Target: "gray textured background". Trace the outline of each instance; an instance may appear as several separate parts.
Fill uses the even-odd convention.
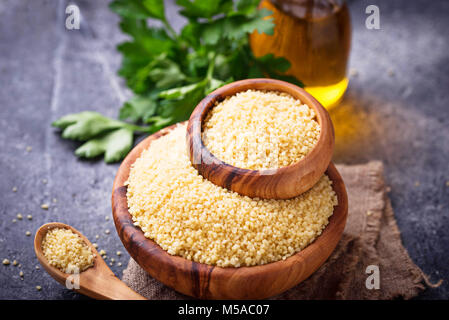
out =
[[[77,144],[61,139],[49,123],[64,114],[91,109],[116,117],[120,104],[130,96],[116,72],[121,59],[115,50],[116,44],[124,39],[117,26],[118,19],[107,7],[107,1],[74,1],[80,8],[83,19],[80,30],[69,31],[64,28],[66,0],[0,0],[0,177],[0,259],[18,260],[22,267],[0,265],[0,299],[78,299],[82,297],[59,285],[42,270],[34,269],[38,264],[32,248],[33,236],[27,237],[25,231],[34,233],[41,224],[51,221],[59,221],[74,225],[112,257],[117,250],[125,251],[115,231],[112,220],[106,221],[105,216],[111,216],[110,195],[113,179],[118,165],[106,165],[101,161],[79,161],[72,153]],[[445,185],[449,178],[449,80],[448,29],[449,1],[382,0],[350,2],[354,34],[350,67],[358,70],[358,76],[351,78],[349,90],[341,106],[331,114],[336,128],[336,162],[361,163],[375,158],[385,162],[387,183],[391,186],[391,196],[404,244],[413,260],[435,281],[441,278],[446,280],[440,288],[426,290],[418,298],[449,298],[448,250],[449,246],[449,187]],[[364,25],[367,4],[378,4],[381,12],[381,30],[367,30]],[[176,8],[169,2],[167,12],[170,21],[178,29],[183,23],[176,14]],[[129,257],[125,253],[119,260],[122,266],[113,265],[112,269],[119,277]],[[33,220],[12,221],[20,211],[24,216],[32,214]],[[41,203],[51,203],[47,212],[40,208]],[[24,281],[20,280],[19,271],[24,271]],[[39,292],[34,288],[40,284],[43,289]],[[112,230],[110,235],[104,234],[106,229]],[[11,192],[15,185],[19,192]],[[101,239],[94,240],[97,233]],[[27,152],[27,145],[33,149]]]

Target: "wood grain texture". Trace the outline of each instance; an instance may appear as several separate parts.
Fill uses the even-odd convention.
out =
[[[36,233],[34,241],[34,247],[37,258],[40,263],[49,274],[62,285],[66,287],[66,281],[70,274],[65,273],[54,267],[49,264],[42,251],[42,241],[48,231],[54,228],[61,228],[68,229],[79,235],[84,242],[91,248],[92,252],[96,255],[94,261],[94,265],[79,274],[79,289],[72,289],[75,291],[95,299],[108,300],[143,300],[145,298],[134,291],[116,277],[87,238],[75,228],[65,224],[56,222],[52,222],[41,226]]]
[[[276,295],[296,285],[311,275],[331,254],[341,237],[347,219],[347,196],[345,186],[335,166],[331,163],[326,172],[333,183],[333,187],[338,197],[339,205],[335,207],[334,212],[322,234],[308,247],[283,261],[275,262],[260,266],[233,268],[224,268],[193,262],[178,256],[171,256],[152,240],[146,238],[140,228],[135,226],[129,213],[126,195],[127,188],[125,184],[130,172],[130,167],[145,149],[156,139],[165,134],[175,126],[171,126],[145,139],[133,149],[123,162],[118,171],[114,182],[112,196],[112,207],[115,225],[121,240],[133,259],[154,278],[181,293],[201,299],[261,299]]]
[[[197,106],[189,119],[186,139],[190,159],[193,165],[201,175],[213,183],[243,195],[268,199],[286,199],[294,197],[310,189],[320,178],[327,168],[331,160],[334,146],[334,130],[329,114],[316,99],[299,87],[286,82],[272,79],[247,79],[228,84],[214,91],[204,98]],[[262,170],[253,170],[238,168],[228,164],[215,157],[205,146],[202,140],[202,123],[213,106],[227,97],[249,89],[278,91],[287,93],[307,105],[315,111],[317,121],[322,128],[317,142],[313,149],[300,161],[292,165],[276,169]]]

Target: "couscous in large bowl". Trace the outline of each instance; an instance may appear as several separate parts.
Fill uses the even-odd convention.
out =
[[[142,230],[135,222],[129,211],[127,195],[127,182],[129,178],[131,167],[152,142],[173,130],[177,126],[171,126],[149,137],[136,146],[126,158],[120,167],[114,182],[112,198],[112,205],[115,224],[119,235],[124,245],[134,260],[153,277],[170,287],[184,294],[199,298],[210,299],[257,299],[270,297],[280,293],[296,285],[308,277],[327,259],[334,249],[340,238],[345,225],[347,213],[347,197],[344,183],[332,162],[327,169],[326,174],[332,182],[332,187],[338,199],[338,205],[336,205],[327,225],[318,237],[310,244],[300,251],[282,260],[261,265],[234,267],[221,267],[214,265],[196,262],[177,255],[171,255],[155,242],[147,238]]]

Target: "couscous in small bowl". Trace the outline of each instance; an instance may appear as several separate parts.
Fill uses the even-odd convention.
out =
[[[152,142],[173,130],[176,126],[171,126],[150,136],[137,145],[129,154],[121,164],[114,181],[112,196],[112,206],[114,221],[120,238],[133,259],[154,278],[181,293],[201,299],[261,299],[271,297],[281,293],[291,288],[307,278],[326,261],[336,246],[341,237],[346,221],[348,208],[346,190],[342,179],[334,165],[330,163],[327,169],[326,174],[332,182],[332,187],[338,199],[338,205],[334,207],[334,211],[322,233],[310,244],[302,250],[285,259],[261,265],[245,267],[221,267],[195,262],[179,256],[171,255],[152,240],[146,238],[140,227],[136,226],[128,209],[127,192],[126,183],[130,174],[131,167],[139,157],[144,150],[148,149]]]
[[[303,89],[288,82],[266,78],[257,78],[236,81],[223,86],[210,93],[199,103],[192,113],[188,122],[187,133],[187,149],[192,164],[203,177],[217,185],[233,191],[241,195],[266,199],[289,199],[297,196],[312,188],[320,179],[323,174],[327,169],[332,157],[335,139],[333,125],[329,115],[325,108],[312,96]],[[284,94],[301,103],[313,112],[313,121],[319,128],[319,134],[308,151],[300,158],[285,165],[266,168],[251,168],[234,165],[220,157],[207,147],[203,137],[208,116],[225,100],[243,93],[248,90],[259,92],[269,92]],[[271,109],[264,105],[260,96],[254,96],[253,101],[262,106],[257,109],[257,116],[272,112],[275,113],[280,111]],[[242,120],[231,117],[229,108],[222,111],[231,123],[226,123],[227,132],[223,132],[223,136],[231,134],[229,128],[232,122],[242,124]],[[254,117],[254,114],[248,116],[245,104],[251,104],[246,100],[236,107],[242,111],[237,116]],[[230,139],[228,145],[222,147],[233,149],[242,155],[242,148],[230,147],[230,145],[241,144],[241,140],[234,141]],[[299,135],[289,146],[289,152],[302,143]],[[285,137],[292,135],[296,130],[284,132]],[[300,126],[298,122],[288,127],[296,129]],[[260,151],[251,150],[250,154],[260,154]],[[253,123],[260,127],[260,123],[251,119]],[[289,111],[299,108],[290,106]],[[273,130],[278,130],[278,127],[269,127]],[[263,156],[267,150],[262,150]],[[242,129],[237,127],[237,132]],[[255,132],[250,132],[257,137]],[[239,163],[244,164],[245,160]],[[290,119],[282,119],[286,121]]]

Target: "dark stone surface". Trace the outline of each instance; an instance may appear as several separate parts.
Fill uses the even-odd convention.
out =
[[[120,60],[114,46],[124,39],[117,26],[118,18],[108,10],[106,1],[74,1],[80,8],[83,19],[80,30],[69,31],[64,28],[66,0],[7,0],[0,2],[0,143],[0,173],[3,182],[0,186],[0,259],[18,260],[22,267],[0,265],[0,299],[79,299],[83,297],[60,286],[42,270],[34,269],[38,264],[32,248],[33,236],[27,237],[25,231],[35,232],[40,225],[54,220],[72,224],[124,266],[111,268],[120,277],[128,257],[115,231],[111,217],[110,196],[112,182],[118,165],[107,165],[100,161],[82,161],[72,155],[76,143],[62,140],[51,126],[50,122],[67,113],[92,109],[116,117],[120,105],[130,95],[116,73]],[[387,182],[404,244],[413,260],[435,281],[441,278],[446,280],[440,288],[425,290],[418,299],[449,298],[449,271],[448,265],[449,187],[445,185],[449,178],[448,164],[449,158],[449,60],[447,40],[449,1],[378,0],[374,1],[349,1],[353,20],[353,47],[350,67],[358,70],[358,76],[351,78],[349,90],[341,106],[332,112],[337,138],[335,162],[360,163],[373,159],[382,159],[385,164]],[[378,4],[381,14],[381,30],[365,29],[365,9],[368,4]],[[176,16],[176,10],[170,1],[167,12],[176,29],[184,22]],[[24,217],[23,221],[12,222],[20,211]],[[50,203],[50,210],[40,208],[41,203]],[[114,256],[117,249],[125,253],[120,257]],[[19,271],[24,271],[24,281],[20,280]],[[36,284],[44,287],[39,293],[35,288]],[[29,213],[34,218],[30,221],[25,218]],[[105,234],[106,229],[112,230],[110,235]],[[16,185],[18,192],[11,191]],[[27,145],[33,149],[27,152]]]

